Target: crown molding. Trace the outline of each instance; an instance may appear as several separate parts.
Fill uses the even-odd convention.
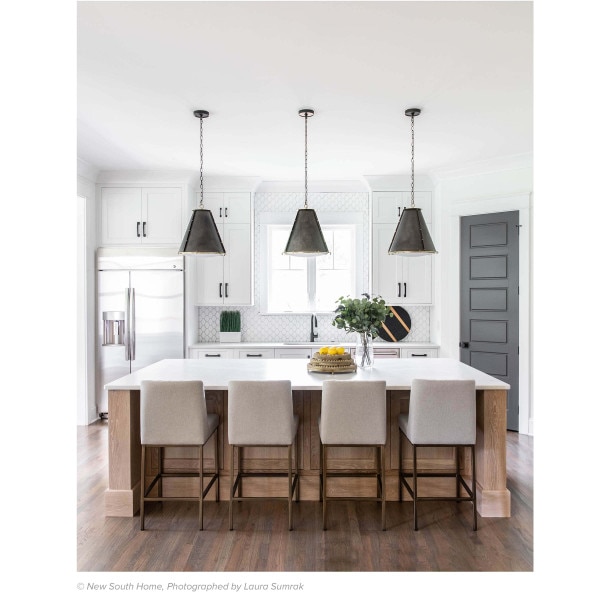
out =
[[[84,178],[94,183],[96,182],[99,173],[98,169],[84,160],[78,157],[77,160],[77,176]]]
[[[370,191],[406,191],[411,189],[412,180],[410,174],[396,174],[394,175],[389,174],[385,175],[366,175],[362,177],[366,181]],[[415,175],[415,190],[424,191],[428,191],[433,190],[433,183],[427,175]]]
[[[521,169],[533,168],[533,157],[532,153],[524,153],[491,159],[468,164],[458,167],[433,170],[430,175],[434,185],[445,180],[454,179],[489,173]]]

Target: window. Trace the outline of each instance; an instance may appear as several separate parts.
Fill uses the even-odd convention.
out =
[[[357,286],[357,268],[360,244],[358,242],[360,228],[354,222],[334,223],[333,220],[350,221],[355,220],[347,214],[342,217],[338,215],[331,215],[327,218],[319,215],[322,230],[331,255],[314,258],[300,258],[287,256],[282,254],[291,230],[292,218],[283,223],[265,223],[261,234],[263,238],[263,267],[261,271],[263,278],[261,293],[261,313],[282,313],[333,312],[336,306],[335,300],[343,295],[356,295]]]

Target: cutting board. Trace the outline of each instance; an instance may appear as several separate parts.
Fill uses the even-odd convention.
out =
[[[407,336],[410,331],[411,325],[411,320],[407,311],[403,308],[399,306],[389,306],[388,308],[392,311],[392,315],[387,317],[379,329],[379,335],[381,339],[390,342],[396,342],[401,340]]]

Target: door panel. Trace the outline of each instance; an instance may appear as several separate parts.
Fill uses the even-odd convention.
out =
[[[519,380],[518,342],[519,338],[518,288],[519,272],[519,211],[510,212],[461,217],[461,278],[460,321],[461,343],[460,360],[509,384],[511,388],[508,393],[507,414],[507,429],[518,430]]]
[[[163,359],[184,357],[183,322],[184,307],[183,274],[181,270],[141,270],[131,272],[132,297],[134,298],[135,316],[132,323],[135,333],[135,347],[132,351],[132,372]]]

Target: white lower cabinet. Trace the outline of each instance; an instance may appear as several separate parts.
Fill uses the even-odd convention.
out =
[[[230,349],[199,348],[191,348],[190,351],[190,358],[193,359],[220,359],[238,358],[235,355],[237,351]]]
[[[275,348],[275,358],[299,358],[310,359],[313,353],[317,351],[317,348]]]
[[[237,354],[236,358],[275,358],[274,348],[245,348],[240,350],[233,350]]]
[[[438,348],[401,348],[401,358],[438,358]]]

